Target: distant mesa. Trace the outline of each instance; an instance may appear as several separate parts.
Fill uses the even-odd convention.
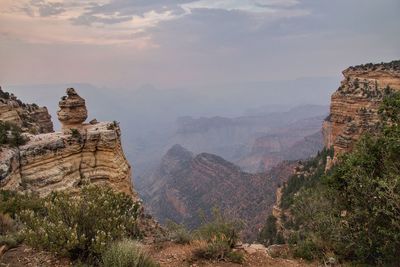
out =
[[[62,126],[62,130],[64,131],[72,129],[78,129],[82,128],[83,124],[88,116],[88,112],[86,106],[85,100],[81,97],[77,93],[74,88],[68,88],[66,91],[67,96],[63,96],[59,104],[59,109],[57,113],[59,121],[60,121]]]

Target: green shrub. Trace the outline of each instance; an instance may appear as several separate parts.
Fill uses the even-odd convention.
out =
[[[192,240],[193,238],[191,232],[183,225],[181,225],[171,221],[167,221],[166,226],[167,226],[168,234],[168,238],[172,241],[179,244],[189,244]]]
[[[293,253],[294,256],[300,258],[310,261],[319,258],[319,249],[313,241],[309,239],[305,239],[298,243],[297,244],[294,248]]]
[[[43,200],[44,210],[37,211],[30,209],[19,212],[20,219],[25,227],[22,232],[26,242],[34,247],[47,250],[64,256],[68,256],[74,260],[79,258],[85,260],[98,260],[101,254],[113,241],[127,237],[138,238],[139,234],[137,227],[137,221],[139,205],[132,200],[130,196],[120,193],[113,192],[110,188],[93,186],[89,186],[82,189],[78,195],[66,192],[54,192]]]
[[[242,264],[244,261],[244,254],[240,252],[236,251],[232,251],[227,254],[227,259],[230,259],[228,260],[234,263]]]
[[[6,245],[8,248],[9,249],[16,247],[23,242],[23,237],[18,233],[11,233],[13,234],[1,235],[0,236],[0,246]]]
[[[156,263],[145,253],[144,253],[137,242],[130,240],[124,240],[115,243],[110,246],[110,248],[105,251],[102,256],[102,262],[104,267],[156,267],[160,265]]]
[[[12,191],[0,190],[0,213],[9,214],[14,220],[20,212],[24,210],[29,210],[33,211],[37,213],[44,213],[45,209],[43,200],[36,194],[22,194]]]
[[[213,219],[209,222],[204,222],[194,233],[196,237],[202,240],[209,242],[216,240],[223,240],[229,247],[233,247],[237,242],[239,237],[239,233],[242,227],[241,223],[237,221],[228,220],[222,215],[218,209],[213,209]]]
[[[276,244],[277,242],[278,231],[277,230],[276,223],[277,219],[273,215],[269,215],[264,226],[263,227],[260,233],[258,238],[259,242],[264,243],[262,244],[269,245]]]
[[[220,238],[216,238],[207,242],[206,245],[199,248],[194,251],[194,255],[199,258],[207,259],[212,260],[221,260],[228,259],[228,255],[232,250],[231,246],[229,244],[226,239],[222,236],[218,237]]]
[[[4,235],[8,233],[13,232],[16,230],[16,225],[14,221],[8,214],[4,214],[0,213],[0,235]]]
[[[194,235],[197,239],[202,240],[206,242],[206,246],[202,246],[195,251],[195,255],[200,258],[220,260],[229,260],[228,256],[237,242],[239,237],[238,235],[242,225],[240,222],[228,220],[222,215],[218,209],[213,209],[213,219],[209,222],[205,222],[195,231]]]
[[[22,133],[21,128],[11,123],[7,122],[0,121],[0,145],[7,145],[7,144],[12,146],[15,147],[22,145],[23,145],[27,142],[26,138],[23,137],[21,133]]]
[[[381,123],[372,132],[364,134],[357,143],[352,152],[342,156],[330,172],[316,176],[315,183],[303,183],[295,194],[291,194],[293,202],[290,207],[297,229],[291,229],[295,236],[289,240],[295,255],[306,259],[323,258],[326,253],[333,253],[338,256],[339,260],[348,260],[358,263],[389,266],[399,266],[400,260],[398,256],[400,251],[400,163],[400,93],[391,93],[385,97],[379,112],[381,116]]]
[[[80,130],[74,129],[69,130],[71,131],[71,134],[72,138],[77,139],[79,139],[81,136],[80,132],[78,131]]]

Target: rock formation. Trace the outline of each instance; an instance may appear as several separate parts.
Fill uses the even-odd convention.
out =
[[[26,104],[21,101],[15,96],[6,92],[2,91],[0,86],[0,121],[7,122],[11,123],[21,128],[25,132],[29,132],[34,134],[41,133],[46,133],[53,132],[53,124],[51,120],[51,117],[46,107],[40,107],[35,104]]]
[[[139,190],[143,195],[144,202],[157,219],[164,223],[168,219],[184,224],[193,229],[200,224],[199,210],[203,210],[208,217],[217,206],[223,212],[234,218],[242,220],[247,224],[243,233],[245,238],[254,239],[259,229],[263,224],[266,216],[272,207],[275,197],[275,191],[278,186],[288,175],[282,175],[286,170],[279,170],[266,174],[252,174],[244,172],[237,166],[216,155],[205,153],[194,155],[180,145],[174,145],[163,158],[159,167],[148,180],[146,185]]]
[[[73,88],[68,88],[66,92],[67,96],[62,97],[61,101],[59,103],[59,111],[57,112],[58,118],[61,123],[63,131],[67,131],[71,129],[81,129],[83,122],[87,119],[88,115],[87,109],[86,107],[85,100],[79,96]]]
[[[60,103],[59,118],[63,126],[63,132],[29,135],[30,142],[17,148],[2,147],[0,151],[0,188],[14,190],[36,192],[42,195],[46,195],[55,190],[75,190],[86,183],[101,184],[106,184],[118,191],[124,192],[136,197],[132,187],[131,176],[131,167],[126,159],[121,146],[121,133],[118,124],[114,122],[103,122],[95,124],[82,124],[87,117],[85,102],[73,89],[67,89],[67,96]],[[72,129],[80,129],[75,131]]]
[[[378,110],[380,104],[384,96],[387,91],[394,90],[400,90],[400,61],[393,61],[388,63],[360,65],[346,69],[343,73],[344,77],[339,88],[332,96],[331,101],[330,114],[326,119],[323,125],[324,143],[326,147],[333,147],[335,153],[334,162],[339,154],[350,151],[355,141],[359,139],[360,135],[365,132],[373,129],[379,121]]]

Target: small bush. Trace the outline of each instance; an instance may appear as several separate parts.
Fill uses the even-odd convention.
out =
[[[68,256],[72,259],[82,259],[96,262],[99,258],[102,252],[114,241],[127,237],[138,238],[139,234],[136,223],[138,215],[139,205],[132,200],[131,197],[122,193],[115,193],[109,188],[90,186],[82,189],[78,196],[67,192],[54,192],[43,200],[44,210],[37,211],[29,209],[20,212],[20,219],[25,227],[22,232],[26,242],[34,247],[47,250],[64,256]]]
[[[33,211],[37,213],[41,213],[45,211],[43,200],[36,194],[21,194],[11,191],[0,190],[0,213],[9,214],[14,220],[20,212],[24,210],[29,210]]]
[[[7,214],[4,214],[0,213],[0,235],[4,235],[8,233],[13,232],[15,231],[16,227],[14,220]]]
[[[160,266],[152,260],[149,256],[142,251],[138,243],[134,241],[130,240],[123,240],[111,245],[111,247],[103,253],[102,258],[102,262],[104,267],[155,267]]]
[[[28,141],[20,134],[22,133],[21,129],[17,126],[11,123],[5,122],[0,121],[0,145],[9,145],[15,147],[22,145],[23,145]]]
[[[268,217],[265,224],[260,233],[258,239],[262,244],[269,245],[276,244],[282,240],[280,239],[281,235],[278,233],[276,224],[277,218],[271,214]]]
[[[244,262],[244,254],[240,252],[236,251],[232,251],[227,254],[227,257],[231,262],[241,264]]]
[[[193,238],[191,232],[183,225],[178,224],[171,221],[167,221],[166,226],[167,224],[168,235],[169,239],[174,242],[180,244],[189,244],[192,240]]]
[[[195,257],[211,260],[221,260],[228,259],[228,255],[231,251],[232,249],[224,238],[218,238],[220,239],[215,239],[210,241],[206,243],[206,245],[199,248],[194,251]]]
[[[230,260],[229,256],[233,248],[237,242],[239,237],[238,235],[241,228],[241,223],[234,221],[227,220],[216,208],[213,212],[214,214],[213,218],[210,222],[206,222],[195,231],[195,237],[206,242],[206,245],[199,248],[195,251],[195,255],[200,258],[220,260]]]
[[[9,249],[16,247],[21,243],[22,243],[23,239],[20,235],[14,234],[10,234],[12,235],[3,235],[5,236],[0,235],[0,246],[6,245],[8,248]]]
[[[81,136],[80,132],[78,131],[80,130],[74,129],[69,130],[71,131],[71,134],[72,138],[77,139],[79,139]]]
[[[216,240],[223,240],[227,243],[229,247],[233,247],[237,242],[239,238],[239,233],[242,226],[241,222],[228,220],[221,214],[219,210],[214,209],[213,214],[213,219],[209,222],[205,222],[195,231],[195,235],[200,239],[209,242]]]
[[[295,257],[304,259],[310,261],[312,260],[320,257],[319,252],[320,254],[320,250],[312,240],[307,239],[300,242],[294,247],[293,254]]]

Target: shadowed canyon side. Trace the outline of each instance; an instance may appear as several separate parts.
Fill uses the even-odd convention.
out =
[[[196,154],[204,152],[218,155],[236,164],[246,171],[253,172],[267,171],[284,160],[295,160],[306,159],[316,154],[323,146],[323,139],[321,133],[321,125],[329,110],[329,106],[309,105],[304,105],[284,111],[264,113],[260,111],[250,115],[232,118],[220,117],[203,117],[195,119],[191,117],[181,117],[177,122],[177,130],[169,142],[168,148],[175,144],[180,144]]]
[[[146,204],[155,217],[164,223],[167,219],[186,224],[190,228],[196,228],[201,222],[199,211],[203,211],[206,216],[210,216],[213,208],[218,208],[229,217],[243,220],[245,224],[243,237],[254,240],[265,219],[265,215],[270,211],[275,198],[275,191],[279,184],[283,182],[293,170],[290,164],[275,168],[269,173],[252,174],[244,172],[237,166],[216,155],[205,153],[195,155],[179,145],[174,145],[163,158],[159,167],[139,190]]]
[[[32,129],[43,129],[38,132],[49,132],[52,128],[47,120],[33,120],[26,116],[21,116],[29,121],[33,121],[33,128],[29,128],[29,123],[23,134],[29,141],[24,145],[17,147],[4,147],[0,152],[0,185],[2,189],[36,192],[43,196],[53,191],[68,190],[76,190],[82,185],[89,183],[98,184],[106,184],[118,191],[126,193],[136,198],[136,194],[133,190],[131,179],[131,168],[125,157],[121,144],[121,132],[117,122],[98,122],[94,120],[89,123],[84,123],[87,117],[87,112],[84,100],[76,93],[74,89],[70,88],[60,102],[58,115],[63,127],[63,132],[47,133],[34,135]],[[8,114],[24,114],[37,116],[36,108],[31,112],[33,106],[20,103],[16,104],[5,99],[3,93],[1,101],[9,109]],[[7,121],[18,123],[18,117],[12,120],[8,119]]]
[[[332,95],[331,99],[330,114],[323,124],[324,142],[326,148],[334,147],[335,159],[340,154],[350,151],[354,143],[360,136],[363,133],[374,128],[379,121],[378,110],[380,104],[386,92],[391,90],[400,91],[400,59],[389,63],[373,64],[368,64],[351,67],[343,71],[344,78],[338,90]]]

